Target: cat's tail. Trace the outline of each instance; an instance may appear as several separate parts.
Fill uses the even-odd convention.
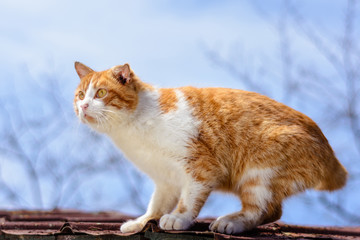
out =
[[[346,169],[345,168],[338,160],[334,155],[333,158],[329,161],[328,162],[320,182],[315,188],[317,190],[327,191],[331,191],[339,189],[343,187],[346,183],[348,174]]]

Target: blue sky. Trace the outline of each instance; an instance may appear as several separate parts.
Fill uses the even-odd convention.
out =
[[[219,55],[240,65],[251,67],[265,65],[274,71],[274,76],[280,75],[279,64],[275,59],[279,56],[279,37],[275,25],[281,21],[282,1],[255,1],[255,5],[266,12],[266,17],[261,17],[251,1],[194,1],[146,0],[124,1],[107,0],[103,1],[82,1],[59,0],[55,1],[37,0],[32,1],[16,0],[1,0],[0,5],[0,94],[4,98],[13,94],[12,89],[21,95],[25,114],[37,118],[36,108],[51,112],[46,106],[43,99],[36,99],[37,88],[32,85],[32,81],[44,86],[48,84],[49,78],[56,77],[60,83],[60,88],[53,91],[61,91],[64,97],[64,108],[69,110],[68,120],[77,122],[72,113],[72,102],[73,92],[79,81],[73,66],[74,61],[81,61],[96,70],[101,70],[127,62],[144,81],[160,86],[168,87],[185,85],[245,88],[243,84],[232,77],[229,73],[212,62],[207,55],[207,50],[215,50]],[[336,37],[341,29],[346,5],[344,1],[304,0],[293,1],[305,17],[310,25],[321,29],[329,36]],[[323,224],[343,224],[342,221],[328,215],[325,210],[299,200],[305,197],[300,196],[291,199],[285,207],[283,220],[296,223]],[[320,55],[314,54],[317,50],[297,31],[289,29],[289,37],[292,43],[292,52],[300,59],[309,64],[324,69],[328,66]],[[231,197],[214,198],[214,206],[203,215],[221,214],[230,209],[237,208],[240,204]],[[228,207],[224,208],[221,199],[226,199]],[[309,116],[317,118],[316,114],[309,111]],[[355,36],[360,35],[358,28]],[[96,209],[102,209],[100,205]]]
[[[146,81],[170,86],[192,84],[205,85],[236,85],[230,78],[210,64],[204,53],[207,48],[216,49],[226,56],[230,55],[237,51],[241,51],[249,55],[276,55],[277,34],[265,20],[257,15],[252,5],[247,1],[142,1],[133,1],[62,1],[4,1],[0,2],[1,24],[1,66],[11,66],[14,72],[19,65],[26,65],[31,74],[38,75],[52,70],[66,74],[66,78],[76,78],[71,66],[75,60],[81,61],[96,69],[104,69],[114,65],[129,62],[135,71]],[[324,3],[327,1],[302,1],[300,6],[315,24],[321,24],[333,30],[334,25],[331,21],[338,22],[340,1],[332,1],[331,5]],[[268,12],[272,21],[277,21],[281,1],[258,1],[258,5]],[[303,41],[298,40],[299,44],[306,45]],[[318,9],[323,12],[318,15]]]

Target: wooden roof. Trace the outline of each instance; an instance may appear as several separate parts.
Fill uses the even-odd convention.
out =
[[[237,235],[228,235],[210,232],[207,227],[213,219],[200,219],[196,221],[192,228],[186,231],[162,231],[154,220],[148,223],[141,233],[133,234],[122,234],[119,229],[122,223],[132,217],[114,212],[104,212],[90,213],[70,210],[54,210],[52,211],[0,211],[0,240],[5,239],[45,239],[49,240],[56,239],[62,240],[69,239],[142,239],[200,239],[204,240],[215,239],[360,239],[360,227],[316,227],[289,225],[279,222],[269,224],[258,227],[254,230]]]

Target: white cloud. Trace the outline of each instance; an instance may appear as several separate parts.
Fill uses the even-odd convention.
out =
[[[219,5],[198,6],[198,10],[204,8],[199,15],[195,13],[188,15],[184,12],[180,12],[168,6],[162,7],[158,4],[151,5],[146,1],[119,2],[115,1],[96,2],[76,1],[57,1],[51,4],[37,1],[31,6],[18,2],[3,4],[4,10],[7,14],[3,16],[12,26],[1,26],[4,30],[3,35],[0,39],[4,54],[3,58],[12,65],[19,63],[27,64],[33,72],[46,71],[46,60],[51,57],[56,62],[62,64],[79,59],[94,65],[94,69],[101,69],[125,62],[129,62],[136,67],[141,75],[155,81],[167,84],[182,82],[188,84],[196,82],[203,71],[207,82],[219,78],[221,73],[209,67],[209,63],[205,58],[200,45],[202,43],[217,47],[219,43],[226,46],[235,42],[243,42],[246,47],[253,50],[267,47],[276,40],[267,29],[263,30],[265,23],[254,17],[249,7],[242,3],[232,4],[227,3]],[[268,41],[265,45],[261,37],[266,34]],[[188,74],[197,72],[198,74]]]

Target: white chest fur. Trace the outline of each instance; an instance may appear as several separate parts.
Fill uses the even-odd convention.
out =
[[[183,159],[187,157],[189,153],[188,144],[191,139],[197,136],[198,132],[199,121],[193,116],[191,108],[186,101],[181,91],[177,90],[176,93],[177,98],[176,109],[167,113],[162,113],[158,102],[159,95],[157,91],[150,91],[142,92],[139,96],[139,102],[136,110],[127,116],[123,123],[113,127],[109,135],[113,140],[116,145],[120,148],[127,158],[133,162],[136,166],[149,175],[155,182],[160,181],[169,181],[176,183],[184,177]],[[125,114],[121,114],[123,119]]]

